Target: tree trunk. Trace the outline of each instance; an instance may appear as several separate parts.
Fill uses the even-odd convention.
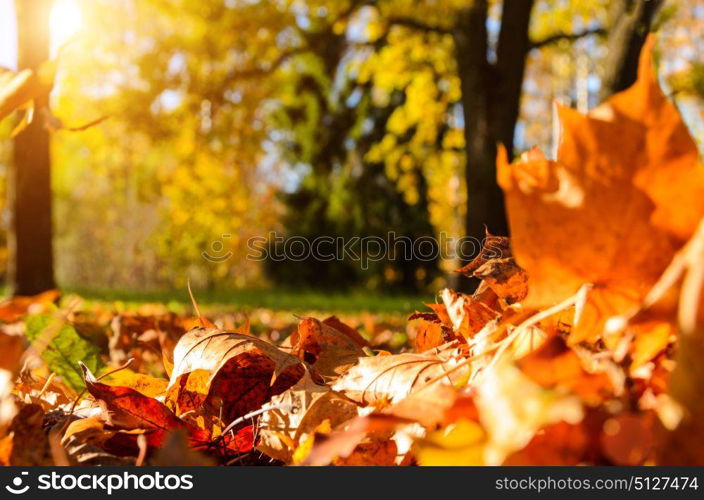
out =
[[[53,270],[50,156],[49,134],[44,125],[40,110],[48,106],[48,92],[35,99],[35,115],[31,124],[14,139],[14,160],[8,185],[9,203],[12,213],[8,245],[10,254],[8,271],[10,288],[13,295],[29,295],[38,293],[55,287]],[[18,41],[18,68],[36,70],[49,58],[49,17],[51,0],[22,0],[16,2]]]
[[[502,143],[512,154],[515,129],[519,114],[526,59],[530,46],[528,31],[533,0],[514,0],[504,2],[501,27],[497,49],[497,61],[494,66],[487,60],[488,40],[487,23],[488,5],[487,0],[476,0],[472,6],[460,11],[453,35],[461,84],[466,146],[466,181],[468,197],[466,228],[466,236],[473,238],[475,242],[484,239],[486,229],[492,234],[507,235],[508,231],[503,194],[496,181],[496,165],[497,143]]]
[[[475,0],[471,6],[459,12],[453,35],[461,85],[466,149],[465,175],[467,194],[466,236],[480,242],[484,237],[486,227],[493,233],[505,233],[506,226],[502,194],[495,180],[496,139],[490,123],[491,87],[495,83],[491,66],[487,59],[488,35],[486,26],[488,5],[486,0]]]
[[[513,155],[514,136],[517,121],[519,117],[523,82],[524,81],[527,55],[530,49],[529,26],[534,0],[505,0],[503,6],[500,35],[498,40],[496,70],[498,82],[496,97],[493,99],[494,125],[496,132],[497,141],[505,146],[511,159]]]
[[[610,96],[631,86],[637,80],[639,57],[642,47],[649,32],[656,14],[664,2],[660,0],[619,0],[614,2],[610,13],[611,21],[607,43],[607,56],[603,66],[602,77],[602,86],[600,92],[600,101],[604,101]]]

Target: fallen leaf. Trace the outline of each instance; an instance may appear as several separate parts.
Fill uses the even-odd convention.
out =
[[[319,436],[310,452],[300,464],[306,466],[322,466],[331,464],[336,459],[344,459],[352,454],[361,442],[365,439],[371,437],[379,438],[384,437],[389,438],[396,429],[401,426],[412,424],[412,421],[390,415],[373,414],[365,417],[356,417],[347,422],[342,428],[328,435]]]
[[[485,465],[484,458],[484,449],[486,442],[486,434],[479,423],[468,420],[460,420],[445,428],[431,433],[425,438],[416,443],[414,449],[419,465],[424,466],[476,466]]]
[[[416,312],[408,318],[411,321],[418,321],[417,325],[415,341],[416,352],[424,352],[455,340],[460,340],[464,341],[464,337],[458,337],[455,333],[450,325],[444,324],[438,313],[424,313]],[[444,305],[438,304],[437,310],[441,307],[444,309]],[[447,320],[449,323],[449,316]]]
[[[106,385],[128,387],[148,397],[155,398],[164,395],[168,384],[168,380],[138,373],[126,368],[116,371],[103,379],[102,380]]]
[[[58,298],[60,294],[58,290],[50,290],[34,296],[17,296],[0,302],[0,321],[7,323],[13,323],[21,320],[24,315],[31,314],[35,314],[43,312],[47,312]]]
[[[109,424],[123,429],[144,429],[148,430],[169,431],[182,426],[183,422],[177,417],[164,404],[153,398],[148,397],[128,387],[111,386],[98,381],[85,364],[80,363],[84,376],[86,389],[101,405],[105,409],[104,418]]]
[[[39,353],[50,369],[62,378],[64,382],[76,391],[80,391],[83,386],[83,374],[78,365],[79,360],[93,372],[98,372],[105,366],[101,359],[99,349],[93,344],[80,336],[72,325],[66,323],[63,318],[42,314],[25,317],[26,331],[27,337],[35,350]]]
[[[524,306],[539,308],[553,305],[574,294],[583,284],[592,284],[582,321],[573,330],[569,342],[597,341],[609,317],[625,313],[637,306],[660,276],[693,228],[692,220],[699,220],[704,214],[700,184],[704,172],[698,163],[696,147],[675,109],[661,93],[653,72],[649,44],[643,52],[639,81],[632,87],[610,99],[605,105],[586,116],[565,108],[559,110],[562,132],[557,159],[554,163],[535,151],[514,165],[509,165],[503,149],[498,158],[498,181],[504,191],[512,237],[511,245],[516,261],[530,276],[530,287]],[[675,182],[659,183],[657,188],[645,187],[645,179],[659,179],[673,175]],[[681,199],[697,198],[693,205],[683,204]],[[664,208],[664,199],[675,199]],[[676,222],[669,226],[665,218]],[[659,116],[666,120],[661,126]]]
[[[224,420],[229,422],[259,408],[273,396],[282,392],[296,383],[304,371],[299,359],[281,350],[272,344],[249,335],[213,329],[195,328],[184,335],[177,344],[174,353],[174,366],[167,390],[166,402],[179,414],[198,409],[206,404]]]
[[[17,332],[7,331],[0,325],[0,369],[6,370],[15,376],[20,370],[21,357],[25,347],[25,338]]]
[[[47,436],[43,429],[45,411],[38,405],[22,405],[10,425],[9,432],[12,437],[12,448],[10,456],[10,466],[41,466],[53,465]]]
[[[640,322],[636,325],[629,327],[634,337],[631,348],[632,352],[632,359],[630,367],[632,372],[644,364],[655,358],[658,354],[666,349],[676,337],[676,333],[672,324],[664,322],[654,321]]]
[[[321,322],[313,318],[304,318],[300,323],[297,330],[291,337],[291,343],[293,347],[292,353],[308,363],[320,374],[327,377],[335,377],[340,375],[360,358],[366,355],[361,348],[368,345],[355,330],[343,324],[335,316]]]
[[[579,395],[587,404],[598,405],[615,392],[610,379],[606,373],[588,373],[585,369],[581,360],[577,353],[567,345],[561,337],[554,335],[549,337],[534,351],[517,361],[519,368],[529,377],[543,387],[548,388],[563,387]]]
[[[488,260],[472,274],[484,282],[501,298],[510,304],[522,301],[526,296],[528,292],[528,277],[524,270],[517,265],[513,258],[494,259]]]
[[[499,317],[501,313],[484,301],[486,295],[480,292],[480,295],[468,295],[448,289],[443,289],[440,294],[455,332],[459,335],[465,338],[470,338],[480,331],[491,321]],[[490,294],[495,296],[493,291],[489,290]]]
[[[394,403],[410,395],[413,391],[433,383],[456,385],[466,381],[469,375],[469,369],[466,365],[453,370],[463,360],[456,345],[450,344],[421,354],[411,353],[360,358],[357,364],[351,368],[332,385],[333,390],[342,392],[348,397],[364,405],[385,402]]]
[[[273,458],[286,462],[291,461],[294,451],[306,436],[312,433],[326,420],[332,428],[352,418],[357,416],[357,405],[335,393],[328,386],[316,384],[307,372],[294,386],[281,394],[273,397],[270,405],[272,409],[264,413],[259,422],[259,431],[260,441],[257,448]]]
[[[509,238],[502,236],[491,235],[487,230],[485,239],[482,243],[482,247],[479,253],[475,258],[462,268],[456,270],[456,272],[464,274],[469,277],[474,277],[475,271],[490,260],[508,258],[512,257],[511,248]]]
[[[503,359],[487,368],[476,388],[477,393],[474,401],[478,410],[480,423],[488,435],[484,458],[487,465],[499,465],[511,454],[525,447],[540,429],[552,424],[563,421],[573,424],[579,423],[584,418],[584,410],[577,396],[561,394],[557,391],[546,389],[535,383],[510,361]]]

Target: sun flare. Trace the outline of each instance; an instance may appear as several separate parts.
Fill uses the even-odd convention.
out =
[[[53,50],[55,50],[61,47],[71,39],[80,29],[82,25],[82,16],[76,0],[57,0],[52,8],[50,16],[51,41]]]

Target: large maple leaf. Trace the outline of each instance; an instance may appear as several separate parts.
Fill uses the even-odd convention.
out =
[[[662,273],[704,214],[704,166],[699,162],[697,148],[676,108],[662,93],[653,70],[651,53],[654,40],[650,38],[642,53],[638,81],[629,89],[616,95],[586,116],[565,107],[559,109],[562,131],[557,160],[551,161],[537,151],[528,152],[517,164],[509,165],[504,150],[498,157],[498,182],[504,190],[512,239],[511,246],[517,262],[530,275],[529,293],[524,305],[541,308],[555,304],[574,294],[585,284],[592,285],[581,321],[573,331],[570,342],[593,341],[599,338],[607,319],[636,307]]]

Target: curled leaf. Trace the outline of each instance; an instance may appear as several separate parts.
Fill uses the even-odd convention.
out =
[[[228,422],[259,408],[274,395],[282,392],[292,386],[304,374],[300,359],[287,353],[270,343],[249,335],[215,329],[195,328],[184,335],[179,341],[174,351],[174,364],[167,390],[167,403],[179,414],[199,409],[205,405]]]
[[[342,392],[348,397],[362,404],[371,404],[384,401],[392,403],[407,397],[416,389],[436,383],[450,385],[457,385],[467,380],[469,373],[469,366],[459,366],[463,359],[459,354],[459,350],[452,343],[421,354],[409,353],[395,355],[360,358],[357,364],[353,367],[332,386],[334,390]]]
[[[311,434],[326,420],[328,425],[333,428],[357,415],[357,406],[353,403],[332,391],[329,387],[315,383],[310,375],[306,373],[297,384],[278,396],[274,396],[270,404],[272,409],[264,413],[259,422],[259,432],[261,440],[257,448],[272,457],[286,462],[290,461],[296,448],[306,436]]]
[[[293,353],[310,364],[321,375],[331,377],[337,376],[343,373],[361,357],[366,356],[362,348],[369,345],[356,331],[333,316],[322,321],[312,318],[304,318],[298,326],[297,332],[293,334],[291,340],[293,347]]]
[[[169,431],[182,425],[182,421],[162,403],[155,399],[144,395],[129,387],[112,386],[99,382],[84,363],[79,363],[84,375],[85,384],[88,391],[101,405],[105,411],[104,418],[109,424],[126,429],[139,429]]]

